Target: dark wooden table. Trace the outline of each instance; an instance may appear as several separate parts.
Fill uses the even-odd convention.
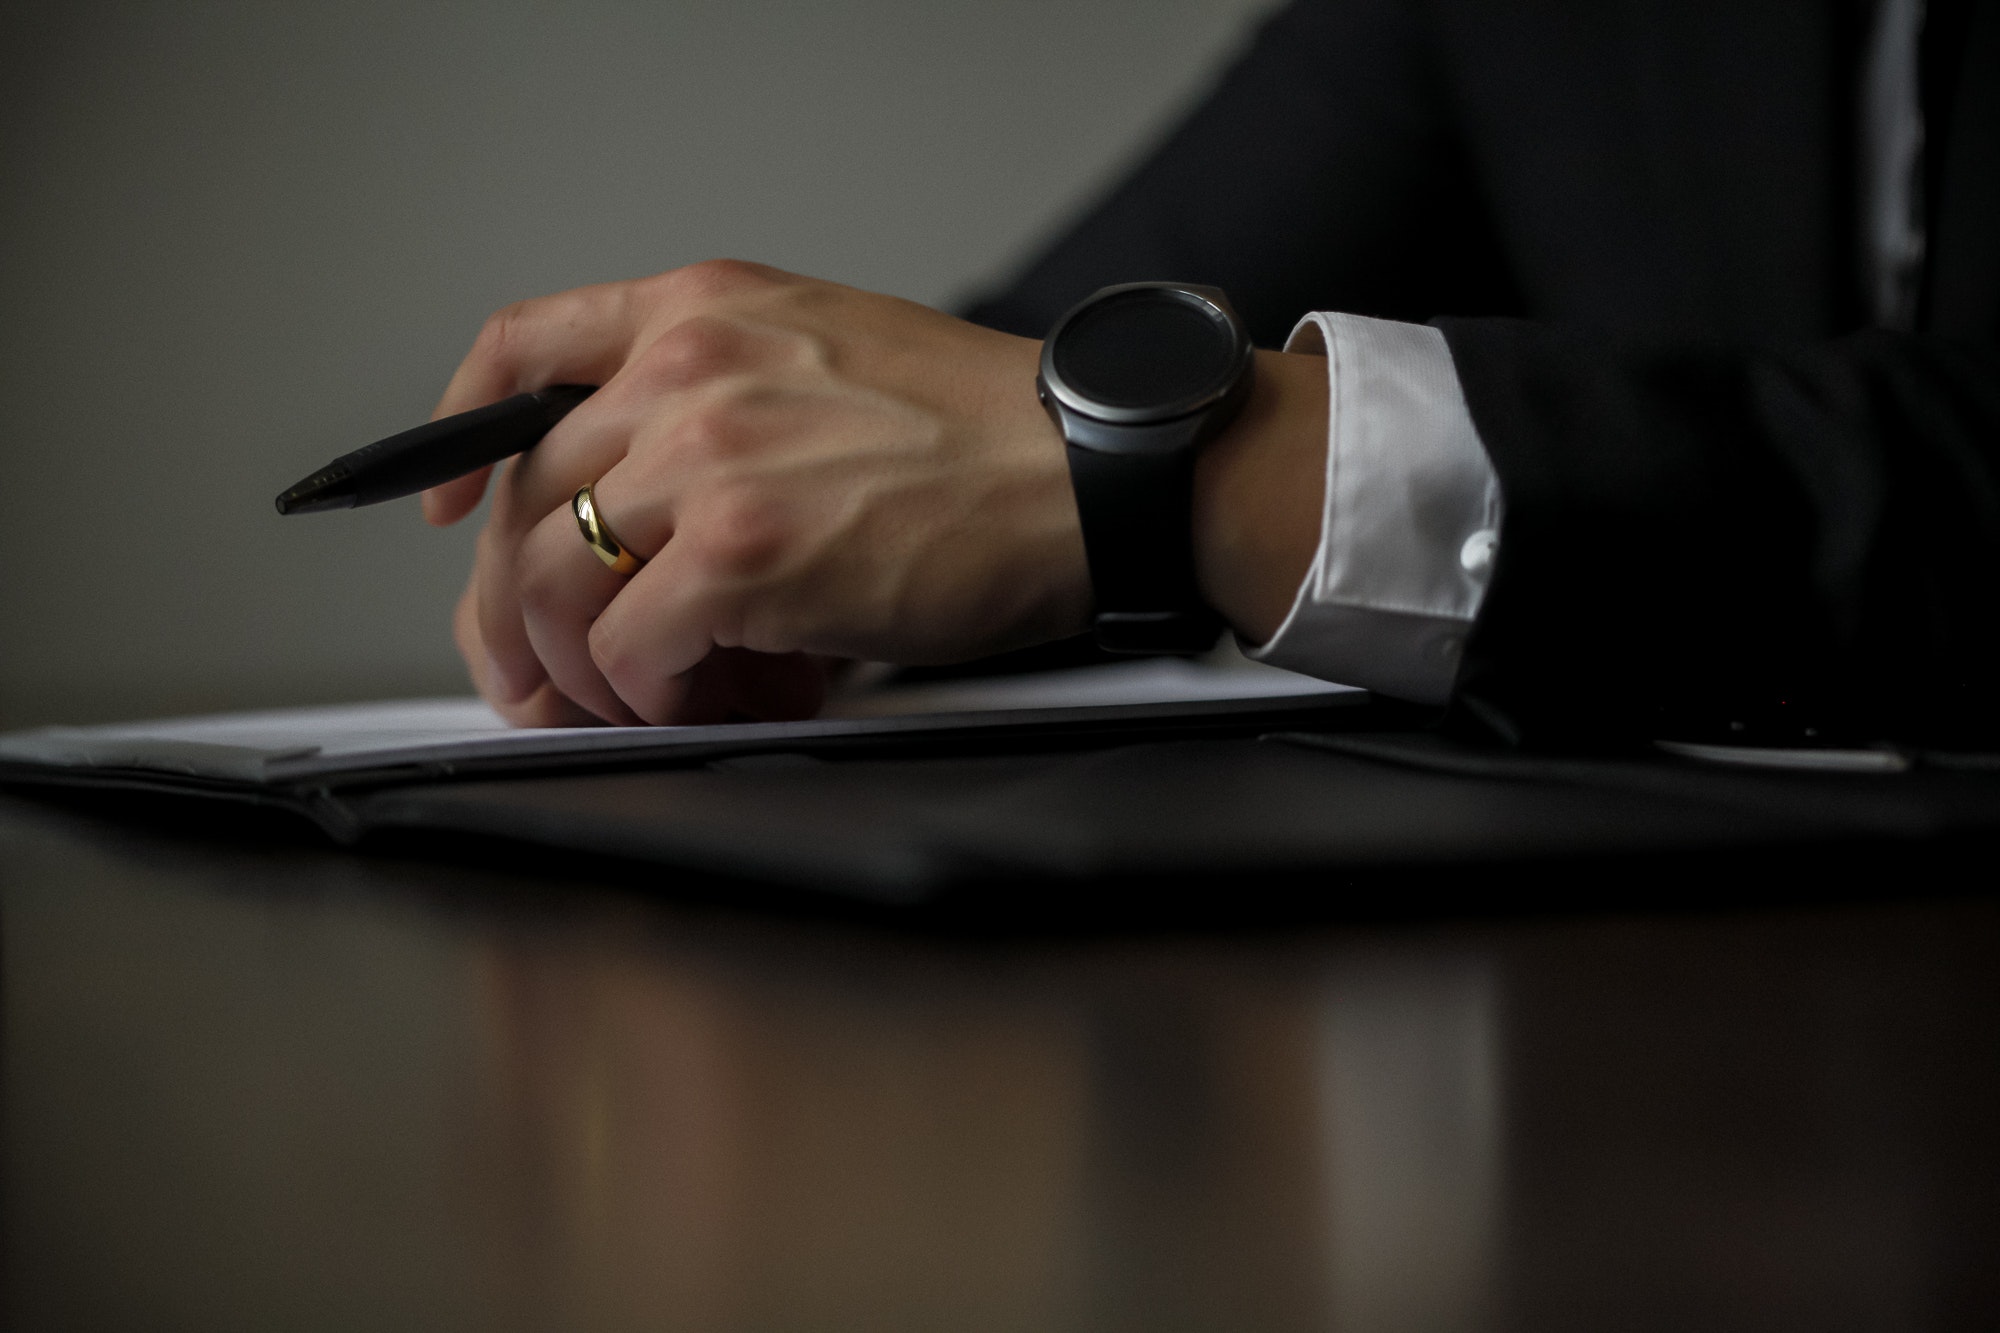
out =
[[[0,939],[4,939],[5,1317],[10,1329],[899,1329],[1780,1330],[1989,1329],[2000,1325],[2000,927],[1990,868],[1824,905],[1622,913],[1615,868],[1594,910],[1340,924],[1234,929],[985,935],[741,910],[690,900],[669,872],[611,883],[406,855],[348,855],[261,825],[179,827],[72,805],[0,796]]]

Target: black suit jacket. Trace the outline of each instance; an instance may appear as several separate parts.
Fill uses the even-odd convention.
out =
[[[1068,305],[1104,283],[1163,277],[1225,286],[1267,346],[1312,308],[1436,322],[1443,329],[1508,506],[1498,563],[1457,682],[1458,714],[1510,739],[1569,745],[1662,735],[1892,737],[1946,744],[1991,743],[2000,727],[2000,0],[1931,0],[1924,50],[1930,253],[1916,334],[1865,331],[1855,240],[1856,111],[1865,4],[1833,0],[1301,0],[1268,22],[1204,105],[1007,291],[974,307],[973,318],[1038,337]]]

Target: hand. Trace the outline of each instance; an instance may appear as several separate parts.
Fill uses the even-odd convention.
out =
[[[559,381],[602,385],[537,447],[503,470],[454,627],[478,689],[516,724],[661,723],[810,715],[821,699],[817,653],[911,663],[959,660],[1082,631],[1091,605],[1088,574],[1061,441],[1033,392],[1040,344],[979,328],[914,304],[744,264],[718,261],[632,282],[586,288],[512,306],[491,318],[437,408],[441,416]],[[568,505],[585,483],[614,532],[649,563],[628,579],[610,573],[582,541]],[[427,493],[426,517],[444,525],[472,511],[488,482],[482,472]]]
[[[666,723],[810,716],[823,700],[822,654],[915,664],[965,659],[1083,631],[1092,599],[1063,445],[1033,394],[1040,344],[979,328],[918,305],[726,260],[519,304],[492,317],[437,408],[441,416],[559,381],[604,386],[502,475],[454,630],[478,689],[515,724]],[[1259,352],[1255,390],[1237,421],[1204,451],[1196,472],[1193,540],[1202,594],[1248,639],[1267,639],[1286,614],[1318,540],[1328,414],[1325,363],[1315,356]],[[628,580],[609,572],[581,541],[568,504],[585,483],[618,537],[650,562]],[[426,516],[447,525],[474,509],[489,479],[481,472],[426,494]]]

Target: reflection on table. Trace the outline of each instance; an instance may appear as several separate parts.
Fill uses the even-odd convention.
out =
[[[1977,1327],[1995,1311],[2000,1172],[1986,1127],[1995,1121],[1999,915],[1987,901],[1890,902],[1782,912],[1294,928],[1244,933],[978,939],[679,906],[671,898],[254,839],[131,829],[85,814],[0,799],[0,936],[4,936],[6,1284],[10,1328],[1333,1328],[1341,1330]]]

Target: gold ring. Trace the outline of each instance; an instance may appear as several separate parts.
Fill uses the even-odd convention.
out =
[[[611,532],[595,505],[592,485],[587,484],[576,492],[572,501],[572,508],[582,535],[589,547],[616,575],[628,576],[638,571],[645,562],[622,544]]]

